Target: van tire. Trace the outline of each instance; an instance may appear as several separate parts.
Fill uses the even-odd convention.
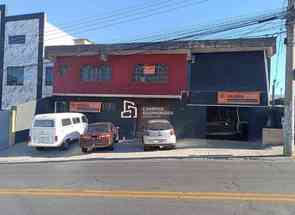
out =
[[[63,151],[68,149],[70,144],[70,140],[66,140],[66,142],[65,140],[62,146],[62,149]]]
[[[153,147],[149,146],[144,145],[144,151],[151,151],[153,149],[151,148]]]
[[[35,149],[38,151],[44,151],[44,147],[36,147]]]

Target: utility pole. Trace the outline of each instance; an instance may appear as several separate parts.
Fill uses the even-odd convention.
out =
[[[286,43],[287,47],[286,64],[286,70],[285,93],[285,115],[284,119],[285,127],[284,131],[285,133],[284,138],[285,136],[284,145],[284,156],[293,156],[294,148],[294,97],[293,93],[294,85],[294,81],[295,58],[294,60],[295,54],[294,40],[295,30],[295,12],[294,14],[295,8],[295,0],[288,0],[288,11],[286,23],[287,33],[287,38]]]

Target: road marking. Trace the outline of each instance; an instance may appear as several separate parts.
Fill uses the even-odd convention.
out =
[[[218,192],[154,192],[150,191],[110,190],[100,190],[78,189],[0,189],[0,198],[4,196],[23,196],[27,197],[30,196],[53,197],[93,197],[100,198],[104,197],[115,198],[129,198],[156,199],[171,199],[180,200],[184,199],[189,200],[212,200],[220,201],[224,200],[247,201],[254,201],[269,202],[276,203],[274,202],[285,203],[295,203],[295,194],[288,194],[266,193],[250,193]]]

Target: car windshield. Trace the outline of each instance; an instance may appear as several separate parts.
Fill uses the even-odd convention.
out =
[[[109,130],[109,125],[107,124],[96,124],[94,125],[89,125],[88,128],[88,132],[92,133],[93,132],[109,132],[110,128]]]
[[[35,120],[34,125],[34,127],[54,127],[54,120]]]
[[[170,123],[168,122],[149,122],[147,126],[147,129],[150,130],[165,130],[172,129],[172,127]]]

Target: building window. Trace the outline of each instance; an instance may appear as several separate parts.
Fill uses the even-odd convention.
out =
[[[9,44],[25,44],[26,38],[26,36],[24,35],[16,35],[12,36],[9,36],[8,39]]]
[[[52,86],[53,78],[53,68],[52,66],[48,66],[47,68],[46,66],[45,77],[45,85],[48,86]]]
[[[112,76],[112,71],[110,66],[108,65],[102,65],[98,67],[97,67],[90,65],[83,65],[80,71],[80,77],[82,81],[104,81],[111,80]]]
[[[73,124],[77,124],[80,123],[80,118],[78,117],[74,118],[72,118]]]
[[[134,69],[133,76],[133,81],[143,82],[150,83],[167,83],[168,81],[168,66],[165,64],[159,64],[149,65],[141,64],[137,64]]]
[[[94,66],[90,65],[86,65],[82,67],[80,71],[80,77],[82,81],[95,81],[96,79],[96,70]]]
[[[112,78],[112,71],[110,66],[108,65],[101,65],[100,67],[99,65],[97,80],[111,80]]]
[[[68,72],[69,68],[70,67],[66,64],[62,64],[61,66],[60,64],[59,72],[61,76],[63,76]]]
[[[24,67],[7,67],[7,85],[10,86],[23,85],[24,83]]]

